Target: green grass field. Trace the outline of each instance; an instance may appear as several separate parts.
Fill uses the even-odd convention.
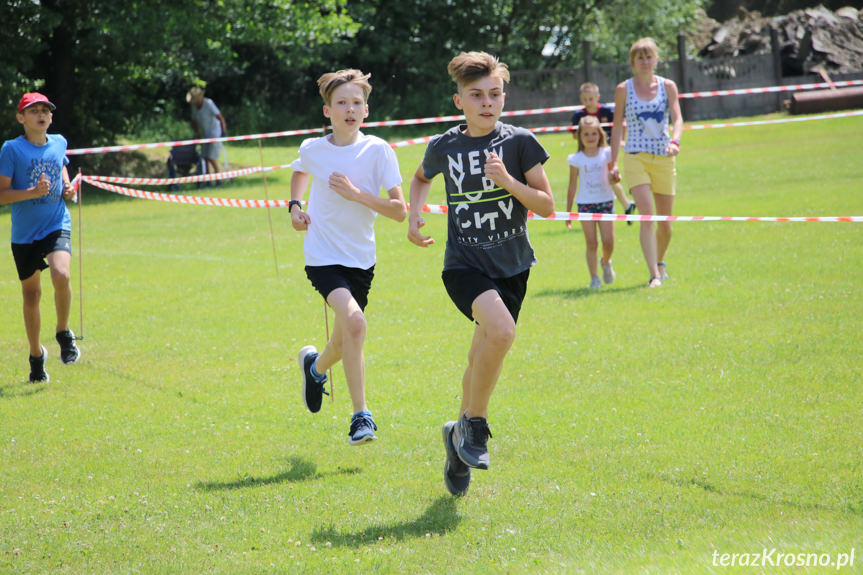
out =
[[[635,226],[617,225],[616,283],[590,292],[582,232],[548,220],[530,223],[539,264],[533,272],[516,340],[491,403],[491,470],[476,473],[467,497],[455,499],[444,489],[441,424],[455,417],[472,326],[449,301],[439,279],[446,231],[444,216],[427,216],[436,245],[424,251],[406,241],[407,224],[378,219],[378,266],[367,312],[367,396],[380,430],[378,443],[357,449],[346,443],[350,405],[341,368],[335,370],[335,398],[313,415],[302,404],[296,354],[301,345],[325,343],[324,307],[303,273],[302,236],[291,229],[287,210],[272,210],[278,268],[274,263],[267,210],[187,206],[115,197],[86,188],[83,207],[84,338],[80,363],[63,367],[53,337],[53,290],[44,276],[43,337],[49,349],[50,384],[29,384],[19,285],[8,246],[0,265],[0,573],[67,574],[487,573],[644,574],[837,572],[836,566],[787,566],[783,554],[816,554],[824,562],[855,552],[855,563],[838,572],[863,572],[863,374],[860,357],[863,328],[863,223],[679,222],[667,259],[672,278],[650,291]],[[863,117],[800,123],[685,132],[675,213],[680,215],[811,216],[863,215],[860,156]],[[569,134],[540,137],[552,156],[546,165],[560,210],[564,210],[568,171],[565,156],[576,148]],[[188,190],[191,195],[263,198],[264,179],[249,177],[220,189]],[[265,165],[288,163],[296,151],[269,141],[263,149]],[[232,166],[260,164],[258,147],[229,147]],[[425,148],[398,150],[406,186]],[[289,170],[267,178],[270,198],[288,198]],[[77,255],[73,260],[73,329],[79,331]],[[9,237],[9,209],[0,209],[0,237]],[[766,549],[766,566],[740,567]],[[439,177],[429,203],[444,201]],[[723,554],[737,554],[734,567],[719,564]],[[79,212],[72,206],[76,255]]]

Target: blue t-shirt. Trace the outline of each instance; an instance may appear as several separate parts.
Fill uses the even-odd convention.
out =
[[[62,195],[63,191],[62,168],[70,162],[66,156],[67,140],[60,134],[47,134],[47,144],[40,146],[34,145],[23,136],[5,142],[0,150],[0,175],[11,178],[11,188],[17,190],[29,189],[36,185],[42,174],[51,182],[50,194],[43,197],[11,203],[11,219],[12,223],[11,242],[17,244],[29,244],[41,239],[58,230],[71,231],[71,218]]]
[[[508,278],[524,272],[537,262],[528,237],[527,224],[528,209],[511,194],[484,176],[484,165],[488,153],[493,152],[500,157],[510,175],[522,183],[527,183],[525,173],[548,159],[549,155],[532,133],[525,129],[498,122],[494,130],[486,136],[471,138],[463,133],[464,126],[457,126],[432,139],[426,150],[422,165],[425,177],[430,179],[440,173],[444,174],[448,211],[448,236],[444,258],[444,270],[472,268],[480,271],[492,278]]]

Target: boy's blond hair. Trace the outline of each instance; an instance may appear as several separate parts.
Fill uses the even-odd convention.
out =
[[[629,54],[630,60],[630,64],[632,65],[636,56],[642,53],[649,55],[655,56],[658,61],[660,59],[659,50],[654,39],[650,37],[644,37],[632,44]]]
[[[599,133],[599,140],[598,147],[603,148],[607,146],[606,135],[604,130],[603,130],[599,121],[595,116],[585,116],[580,119],[577,132],[578,149],[579,153],[585,149],[581,136],[585,127],[595,127]]]
[[[580,93],[589,94],[599,94],[599,89],[598,85],[592,82],[586,82],[581,84],[580,89]]]
[[[499,61],[498,58],[485,52],[472,51],[467,53],[463,52],[456,56],[449,62],[447,70],[451,78],[460,88],[465,85],[489,76],[501,78],[505,82],[510,82],[510,75],[507,65]]]
[[[372,89],[369,80],[371,74],[365,74],[361,71],[356,69],[345,69],[340,71],[326,73],[321,76],[317,81],[319,92],[325,104],[329,106],[331,102],[332,93],[340,86],[349,83],[355,84],[361,88],[363,92],[366,102]]]

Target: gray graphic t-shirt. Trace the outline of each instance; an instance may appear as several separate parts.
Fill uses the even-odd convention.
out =
[[[463,135],[464,125],[457,126],[434,138],[427,147],[423,162],[423,174],[430,179],[440,173],[444,173],[448,212],[448,236],[444,260],[444,270],[474,268],[493,278],[511,277],[528,269],[537,262],[529,241],[526,222],[528,211],[516,198],[484,176],[484,167],[487,154],[494,153],[500,157],[510,175],[522,183],[526,183],[525,173],[548,159],[549,155],[532,133],[525,129],[498,122],[494,130],[486,136],[474,138]]]

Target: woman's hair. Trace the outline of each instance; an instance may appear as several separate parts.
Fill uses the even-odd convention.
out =
[[[598,147],[602,148],[607,146],[606,135],[598,119],[593,116],[585,116],[580,119],[578,126],[578,151],[580,152],[585,149],[581,136],[585,127],[592,127],[597,129],[599,133],[599,138]]]
[[[629,54],[631,64],[633,63],[636,56],[642,53],[649,55],[655,56],[658,61],[660,57],[657,45],[654,39],[650,37],[644,37],[632,44]]]

